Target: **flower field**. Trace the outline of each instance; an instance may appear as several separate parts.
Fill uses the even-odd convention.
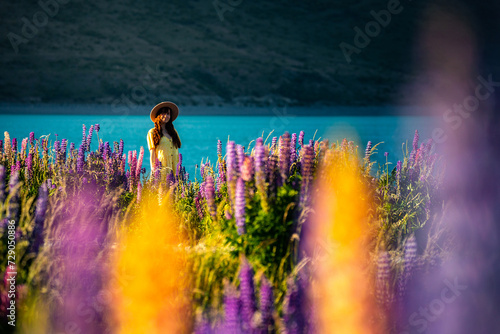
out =
[[[65,139],[37,138],[33,132],[19,142],[6,132],[0,143],[0,271],[5,280],[0,284],[2,332],[42,333],[400,333],[408,330],[407,318],[414,310],[408,297],[420,275],[440,266],[449,253],[451,240],[440,224],[446,200],[442,192],[443,165],[431,140],[421,142],[417,131],[403,161],[393,163],[370,142],[362,148],[347,140],[337,143],[306,138],[303,132],[256,139],[245,147],[232,141],[213,143],[218,157],[217,161],[201,161],[194,176],[187,173],[180,157],[176,174],[163,175],[157,165],[150,178],[143,167],[144,149],[126,152],[123,140],[110,143],[99,138],[100,125],[96,124],[83,129],[81,144],[70,143]],[[10,280],[15,275],[16,327],[9,326]]]

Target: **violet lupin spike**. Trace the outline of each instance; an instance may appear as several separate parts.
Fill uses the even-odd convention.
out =
[[[269,206],[267,202],[267,193],[265,184],[267,171],[266,172],[265,157],[265,148],[262,142],[262,138],[258,138],[255,148],[254,152],[255,164],[255,173],[256,187],[260,197],[261,201],[261,205],[265,213],[269,211]]]
[[[238,296],[236,288],[228,283],[226,283],[224,291],[224,315],[223,334],[238,334],[242,333],[241,331],[240,308],[240,300]]]
[[[252,268],[244,256],[241,262],[241,268],[239,276],[240,280],[240,296],[241,310],[243,332],[250,333],[253,331],[252,319],[256,310],[255,293],[253,278],[254,274]]]
[[[273,331],[274,327],[273,310],[274,312],[274,302],[273,289],[270,283],[264,275],[261,280],[260,295],[260,302],[261,324],[261,329],[262,333],[270,333]]]
[[[136,170],[136,176],[137,180],[140,180],[140,174],[142,167],[143,160],[144,154],[144,150],[143,146],[141,146],[137,165]]]
[[[219,160],[222,156],[222,144],[221,140],[218,140],[217,143],[217,153]]]
[[[284,317],[283,315],[284,324],[286,328],[286,334],[298,334],[306,332],[306,321],[304,313],[302,307],[304,303],[304,298],[300,283],[290,278],[287,283],[287,292],[285,298],[283,309]]]
[[[0,161],[3,160],[3,153],[4,155],[3,146],[3,140],[0,140]]]
[[[34,146],[35,134],[34,132],[30,132],[29,137],[30,146],[32,147]]]
[[[372,142],[370,141],[368,141],[365,151],[365,157],[364,157],[367,164],[370,164],[370,157],[372,149]]]
[[[304,144],[304,131],[300,131],[299,136],[299,145],[302,147]]]
[[[86,132],[86,127],[84,123],[82,126],[82,144],[84,149],[86,149],[87,145],[86,147],[87,140],[86,137],[87,139]]]
[[[236,183],[235,206],[235,214],[237,230],[239,235],[246,233],[245,218],[245,208],[246,204],[245,191],[245,183],[243,179],[239,178]]]
[[[272,140],[271,147],[271,151],[275,151],[277,147],[277,142],[278,138],[277,137],[273,137]]]
[[[295,163],[297,156],[296,152],[297,138],[297,134],[295,133],[293,133],[291,137],[290,152],[290,166],[294,163]]]
[[[401,302],[406,293],[407,286],[412,276],[417,256],[417,242],[413,233],[406,241],[404,249],[404,265],[403,270],[401,274],[398,279],[398,297]]]
[[[288,132],[284,132],[286,133],[280,138],[279,157],[279,166],[281,177],[282,184],[284,184],[288,178],[289,174],[290,152],[290,136]]]
[[[61,144],[60,152],[62,161],[65,162],[66,160],[67,141],[67,139],[62,139]]]
[[[231,141],[228,141],[226,148],[226,156],[227,161],[226,163],[227,171],[227,175],[228,183],[232,181],[236,178],[237,174],[236,157],[236,152],[235,143]]]
[[[43,239],[42,232],[43,234],[43,227],[45,220],[48,203],[48,192],[47,183],[45,182],[39,187],[38,198],[36,203],[35,218],[35,225],[33,231],[33,242],[31,245],[31,252],[37,253]]]
[[[24,138],[22,141],[21,146],[21,155],[24,160],[26,157],[26,150],[27,146],[28,138]]]
[[[241,167],[245,158],[245,156],[244,147],[241,145],[236,145],[237,159],[237,175],[240,176],[241,172]]]
[[[77,172],[82,174],[85,161],[85,147],[82,143],[79,148],[77,162]]]
[[[300,198],[300,202],[303,206],[307,206],[307,201],[309,189],[312,182],[313,177],[314,157],[314,151],[310,144],[302,147],[301,154],[301,164],[302,180]]]
[[[142,184],[140,181],[137,186],[137,203],[140,203],[141,202],[142,188]]]
[[[118,152],[120,156],[123,154],[124,145],[124,141],[121,139],[120,138],[119,147],[119,152]]]
[[[208,211],[213,219],[215,220],[216,218],[216,211],[215,196],[214,181],[211,175],[209,173],[206,178],[205,187],[204,191],[208,209]]]
[[[377,268],[376,287],[376,296],[379,303],[385,306],[389,308],[393,300],[393,297],[390,289],[391,269],[389,253],[385,251],[379,253]]]
[[[94,127],[94,125],[91,125],[89,129],[89,133],[86,140],[86,150],[90,152],[90,149],[91,143]]]
[[[57,139],[54,143],[54,150],[56,155],[55,156],[55,162],[56,164],[59,163],[60,159],[60,143]]]
[[[33,173],[33,153],[31,152],[29,152],[26,162],[26,171],[25,175],[27,176],[27,180],[31,180]]]

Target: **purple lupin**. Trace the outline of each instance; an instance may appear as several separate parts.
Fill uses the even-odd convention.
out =
[[[415,264],[417,256],[417,242],[415,237],[413,233],[405,242],[404,253],[404,265],[403,270],[398,279],[398,295],[400,302],[404,298],[409,280],[411,279],[412,274]]]
[[[391,268],[391,262],[390,257],[388,252],[383,251],[379,254],[377,266],[376,287],[376,296],[379,303],[388,307],[389,307],[392,302],[393,298],[392,294],[390,290]]]
[[[222,156],[222,144],[221,140],[218,140],[217,143],[217,153],[219,160]]]
[[[246,258],[243,257],[241,263],[241,267],[239,276],[240,280],[240,297],[241,307],[242,325],[244,332],[251,333],[253,329],[252,321],[254,314],[256,310],[255,293],[253,278],[254,275],[253,270]]]
[[[295,163],[297,156],[296,150],[297,140],[297,134],[295,133],[293,133],[291,137],[290,152],[290,164],[291,166],[294,162]]]
[[[228,182],[230,182],[236,179],[237,175],[237,169],[236,152],[235,143],[232,141],[228,141],[227,145],[226,146],[226,158],[227,176]]]
[[[145,147],[141,146],[138,160],[136,170],[136,178],[139,182],[140,180],[140,174],[142,167],[143,160],[144,154],[144,148]]]
[[[272,140],[271,147],[271,151],[275,151],[277,147],[277,142],[278,138],[277,137],[273,137]]]
[[[287,334],[298,334],[306,332],[306,324],[307,322],[303,311],[304,299],[302,288],[300,282],[290,278],[287,283],[287,292],[285,298],[283,309],[284,314],[283,318]]]
[[[265,154],[266,156],[265,148],[263,144],[262,138],[258,138],[256,142],[254,153],[255,175],[256,187],[260,197],[261,201],[261,205],[264,211],[268,213],[269,207],[267,201],[267,193],[265,184],[267,171],[266,169]]]
[[[286,132],[280,137],[279,154],[279,166],[281,177],[281,183],[284,184],[288,178],[289,174],[290,154],[290,136],[288,132]]]
[[[208,209],[208,211],[213,219],[215,220],[216,218],[216,211],[215,196],[214,181],[211,175],[209,174],[208,174],[205,181],[205,187],[204,191]]]
[[[304,131],[300,131],[299,136],[299,145],[302,147],[304,144]]]
[[[270,283],[264,275],[261,280],[260,295],[260,302],[261,324],[261,333],[271,333],[274,328],[274,320],[273,316],[274,306],[274,300],[273,291],[272,287]]]
[[[77,172],[82,174],[85,161],[85,147],[82,143],[79,148],[77,162]]]
[[[240,306],[240,300],[238,296],[236,288],[228,283],[227,282],[224,291],[224,315],[223,334],[241,334]]]
[[[243,164],[245,158],[245,154],[244,147],[241,145],[236,145],[237,159],[237,175],[240,176],[241,174],[241,168]]]
[[[94,125],[91,125],[89,129],[89,133],[86,139],[86,150],[89,151],[90,151],[91,142],[94,128]]]
[[[86,127],[84,123],[82,126],[82,141],[81,145],[82,144],[84,149],[86,149],[87,145],[86,146],[87,142],[86,129]]]
[[[61,144],[60,152],[62,161],[65,162],[66,160],[67,143],[67,139],[62,139]]]
[[[118,152],[120,156],[123,155],[124,146],[124,142],[123,139],[120,139],[119,146],[119,152]]]
[[[43,227],[45,219],[47,209],[48,199],[48,192],[47,183],[45,182],[39,187],[38,198],[36,203],[35,218],[35,225],[33,231],[33,242],[31,245],[31,252],[37,253],[43,239]]]
[[[30,132],[29,137],[30,146],[32,147],[34,146],[35,134],[34,132]]]
[[[243,235],[246,231],[245,222],[245,208],[246,204],[245,193],[245,183],[243,179],[239,178],[236,183],[235,206],[235,211],[234,209],[235,214],[237,230],[239,235]]]
[[[300,198],[300,202],[303,206],[307,205],[306,200],[308,196],[309,189],[313,179],[314,155],[314,150],[310,145],[302,146],[301,153],[301,166],[302,180]]]
[[[26,171],[25,175],[26,175],[28,180],[30,180],[32,178],[33,174],[33,152],[29,151],[28,156],[26,162]]]

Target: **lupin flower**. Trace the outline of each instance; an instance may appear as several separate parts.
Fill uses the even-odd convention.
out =
[[[302,291],[302,287],[299,281],[295,282],[295,279],[290,278],[287,283],[287,292],[285,298],[283,309],[284,314],[283,318],[286,329],[286,334],[295,334],[306,333],[306,327],[307,322],[306,317],[303,311],[304,299],[304,291]]]
[[[55,161],[57,164],[60,160],[60,143],[57,139],[54,143],[55,160]]]
[[[245,183],[243,179],[239,178],[236,183],[235,206],[235,211],[234,209],[235,214],[236,222],[238,233],[240,236],[246,232],[245,223],[245,208],[246,204],[245,193]]]
[[[120,156],[123,154],[124,147],[124,143],[123,139],[120,139],[119,146],[119,150],[118,152]]]
[[[61,158],[64,162],[66,159],[67,142],[67,139],[63,139],[62,138],[60,151],[61,155]]]
[[[253,328],[252,321],[254,314],[256,310],[255,293],[253,278],[254,274],[252,268],[244,256],[241,262],[241,267],[239,276],[240,280],[240,299],[241,307],[242,325],[244,332],[251,333]]]
[[[236,288],[228,283],[227,282],[224,291],[224,316],[223,333],[241,333],[240,307],[240,300],[238,297]]]
[[[29,137],[29,141],[32,148],[34,146],[35,134],[34,132],[30,132]]]
[[[264,274],[261,280],[260,295],[260,302],[261,324],[261,328],[263,333],[267,333],[271,332],[274,325],[273,313],[274,307],[274,303],[273,290],[271,284],[267,279]]]
[[[271,147],[271,151],[277,150],[276,149],[277,143],[278,138],[277,140],[277,137],[273,137],[272,140]]]
[[[90,151],[91,142],[94,128],[94,125],[91,125],[89,129],[89,133],[86,140],[86,145],[87,145],[86,147],[87,151]]]
[[[310,145],[302,146],[301,153],[301,165],[302,179],[300,201],[302,204],[307,204],[303,202],[306,200],[310,185],[312,182],[313,177],[314,159],[314,150]]]
[[[199,191],[198,194],[195,198],[194,203],[195,201],[195,206],[197,210],[198,216],[201,222],[202,219],[203,221],[204,214],[203,216],[203,211],[202,206],[200,201],[201,195],[201,194]]]
[[[240,171],[241,177],[244,181],[248,181],[247,182],[251,180],[253,176],[253,158],[248,156],[246,156],[243,161],[243,162],[240,166]]]
[[[304,143],[304,131],[300,131],[299,136],[299,145],[302,147]]]
[[[388,152],[384,152],[384,156],[387,160],[389,153]]]
[[[182,180],[182,155],[183,154],[179,153],[178,163],[176,167],[176,177],[178,180]]]
[[[217,143],[217,154],[220,159],[222,156],[222,144],[221,140],[218,140]]]
[[[82,126],[82,144],[85,150],[87,146],[86,147],[87,140],[86,131],[86,127],[84,123]]]
[[[140,182],[138,182],[137,189],[137,203],[140,203],[141,202],[142,188],[142,183]]]
[[[3,140],[0,140],[0,160],[3,159]]]
[[[415,133],[413,141],[413,149],[415,152],[418,148],[419,139],[419,135],[418,130],[415,130]]]
[[[297,157],[296,151],[297,139],[297,134],[295,133],[293,133],[291,138],[290,153],[290,165],[292,165],[295,161]]]
[[[143,160],[144,154],[144,150],[143,146],[141,146],[138,160],[136,170],[136,176],[137,180],[140,180],[140,174],[142,167]]]
[[[125,167],[127,159],[126,155],[124,154],[123,153],[122,158],[120,164],[120,172],[122,176],[125,172]]]
[[[83,168],[85,161],[85,147],[82,143],[79,148],[77,162],[77,171],[78,173],[82,173],[83,172]]]
[[[14,159],[16,158],[17,152],[17,138],[13,138],[12,141],[12,151]]]
[[[288,132],[284,132],[286,133],[280,138],[279,157],[279,166],[281,177],[282,183],[283,185],[288,178],[289,174],[290,152],[290,136]]]
[[[277,185],[276,183],[277,177],[277,173],[278,157],[274,154],[272,154],[268,156],[267,169],[268,175],[267,175],[269,182],[269,189],[268,189],[270,194],[274,194]]]
[[[103,158],[105,161],[109,158],[111,154],[111,150],[110,145],[108,141],[107,140],[104,144],[103,153]],[[129,156],[131,159],[131,151],[129,151]],[[130,165],[130,160],[129,163]]]
[[[391,269],[389,252],[383,251],[379,253],[377,269],[376,286],[376,294],[378,302],[383,305],[390,306],[390,303],[392,303],[392,294],[390,290]]]
[[[32,178],[33,172],[32,167],[33,169],[33,152],[29,152],[28,155],[26,162],[26,171],[25,175],[26,175],[28,180]]]
[[[227,172],[227,176],[228,182],[230,182],[234,180],[237,176],[237,169],[236,152],[235,143],[232,141],[228,141],[227,145],[226,146],[226,155],[227,163],[226,161]]]
[[[100,132],[100,124],[96,123],[98,124],[95,124],[94,128],[98,134],[99,130]]]
[[[406,292],[407,285],[412,276],[413,270],[415,266],[417,255],[417,242],[413,233],[406,241],[404,249],[404,265],[403,270],[398,279],[398,296],[400,301],[403,299]]]
[[[33,232],[33,242],[31,245],[31,252],[37,253],[43,239],[42,235],[43,231],[43,227],[45,219],[47,209],[48,199],[48,191],[47,184],[45,181],[40,187],[36,204],[35,217],[35,224]]]
[[[240,175],[241,167],[245,158],[245,156],[244,147],[241,145],[236,145],[237,161],[237,170],[238,176]]]
[[[210,326],[210,324],[205,317],[202,316],[200,320],[197,320],[194,331],[194,334],[212,334],[213,332]]]
[[[27,157],[26,156],[26,151],[28,140],[28,138],[24,138],[22,141],[21,146],[21,153],[23,158]]]
[[[207,204],[208,210],[212,218],[215,219],[216,217],[216,211],[215,196],[214,181],[211,175],[207,175],[205,183],[205,187],[204,192]]]
[[[4,133],[4,142],[5,144],[4,151],[7,156],[7,157],[10,161],[11,153],[11,142],[9,133],[6,130]]]

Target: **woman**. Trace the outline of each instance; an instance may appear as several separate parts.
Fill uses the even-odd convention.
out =
[[[147,136],[147,140],[150,153],[151,172],[151,176],[153,175],[153,171],[157,165],[157,161],[161,163],[162,173],[162,180],[166,178],[167,173],[173,172],[175,175],[179,155],[178,150],[181,146],[181,142],[178,134],[173,125],[173,121],[178,117],[179,109],[177,105],[171,102],[162,102],[158,104],[151,110],[150,117],[154,124],[154,128],[150,129]]]

